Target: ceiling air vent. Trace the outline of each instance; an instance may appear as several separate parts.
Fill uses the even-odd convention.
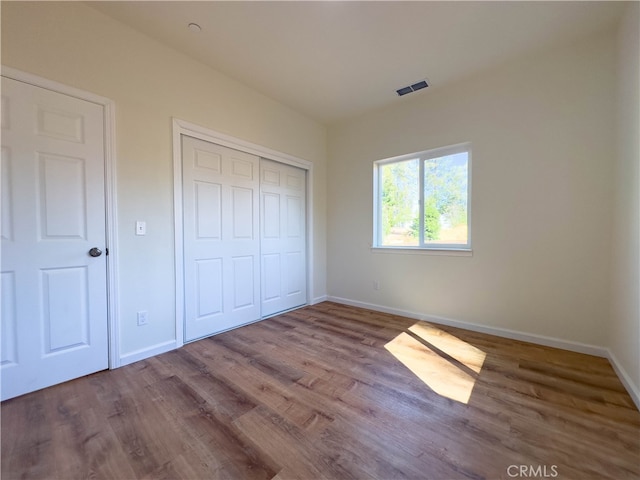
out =
[[[416,83],[409,86],[403,87],[395,91],[399,95],[397,96],[402,96],[419,90],[428,87],[427,81],[426,80],[422,80],[422,81]]]

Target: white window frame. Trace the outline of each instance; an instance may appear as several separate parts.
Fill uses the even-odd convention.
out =
[[[373,235],[372,252],[377,253],[421,253],[445,255],[471,255],[472,251],[471,244],[471,208],[472,151],[470,142],[437,148],[424,151],[375,161],[373,165]],[[420,229],[419,246],[388,246],[382,245],[382,235],[380,221],[382,214],[382,204],[380,200],[382,191],[379,170],[381,166],[408,160],[419,159],[420,196],[419,200],[421,213],[420,218],[424,217],[422,212],[424,207],[424,161],[431,159],[467,152],[467,244],[424,243],[424,228]]]

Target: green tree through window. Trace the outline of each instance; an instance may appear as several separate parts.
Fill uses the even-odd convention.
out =
[[[419,159],[413,159],[383,166],[381,170],[382,184],[382,224],[383,236],[391,241],[392,238],[413,246],[416,242],[407,237],[406,233],[411,225],[413,220],[418,213],[419,207],[419,179],[418,174]]]
[[[377,246],[416,247],[448,246],[455,248],[469,247],[468,203],[470,150],[467,145],[428,151],[408,158],[391,159],[377,164],[377,195],[379,207],[378,221],[376,226]]]

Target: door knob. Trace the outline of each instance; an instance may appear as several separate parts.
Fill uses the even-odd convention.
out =
[[[101,256],[102,252],[99,248],[95,247],[90,249],[89,254],[92,257],[97,257]]]

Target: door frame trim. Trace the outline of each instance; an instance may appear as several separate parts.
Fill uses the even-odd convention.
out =
[[[1,76],[99,105],[103,107],[105,186],[105,232],[106,236],[105,241],[109,253],[106,257],[107,299],[108,349],[108,360],[109,370],[120,366],[118,297],[117,226],[116,152],[115,131],[115,103],[110,99],[36,75],[1,65]]]
[[[183,252],[184,246],[183,242],[182,161],[181,136],[185,135],[278,162],[300,168],[306,171],[306,211],[307,219],[306,224],[307,304],[312,304],[314,262],[313,255],[313,163],[309,161],[250,142],[201,126],[174,117],[172,118],[173,148],[174,186],[173,192],[174,198],[174,231],[175,235],[174,248],[175,267],[176,349],[184,345],[184,284],[183,275],[184,269]]]

